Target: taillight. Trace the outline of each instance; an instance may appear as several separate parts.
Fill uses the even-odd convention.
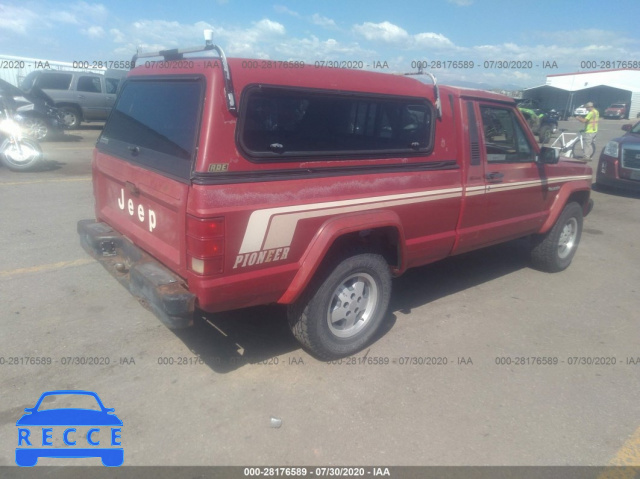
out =
[[[199,275],[211,275],[223,273],[224,254],[224,218],[211,218],[203,219],[187,216],[187,224],[186,243],[188,267],[191,271]]]

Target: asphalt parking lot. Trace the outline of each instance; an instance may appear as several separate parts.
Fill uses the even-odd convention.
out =
[[[89,161],[100,127],[90,125],[43,145],[49,165],[43,172],[15,173],[0,167],[0,203],[3,208],[0,238],[0,289],[1,293],[0,378],[3,399],[0,414],[0,465],[14,465],[18,419],[46,390],[79,389],[94,391],[123,420],[122,438],[126,465],[593,465],[640,464],[640,195],[594,191],[595,209],[585,220],[581,245],[570,269],[558,274],[544,274],[528,267],[525,242],[518,241],[467,254],[411,271],[394,281],[391,309],[379,339],[356,357],[331,363],[319,362],[301,350],[289,332],[281,307],[264,307],[207,316],[193,329],[176,332],[167,329],[79,247],[75,222],[94,216]],[[609,139],[619,135],[623,121],[602,120],[598,142],[599,152]],[[99,459],[44,459],[39,464],[100,464]],[[572,119],[560,126],[577,131],[579,123]]]

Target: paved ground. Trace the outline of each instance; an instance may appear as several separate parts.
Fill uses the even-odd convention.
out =
[[[526,246],[521,240],[414,270],[395,281],[391,308],[382,337],[357,357],[332,364],[318,362],[300,349],[288,331],[281,308],[266,307],[210,316],[195,329],[176,333],[167,329],[79,247],[75,227],[77,220],[94,216],[90,174],[91,148],[100,129],[88,127],[44,146],[50,167],[47,171],[17,174],[0,167],[0,202],[3,206],[0,257],[0,381],[3,397],[0,413],[0,465],[13,464],[17,437],[15,421],[48,389],[83,389],[96,391],[124,422],[122,435],[127,465],[370,464],[401,465],[601,465],[627,460],[640,465],[640,363],[639,297],[640,287],[640,196],[594,192],[595,209],[586,220],[581,246],[570,269],[554,276],[527,268]],[[598,147],[620,132],[621,121],[603,121]],[[63,464],[65,460],[41,459],[40,464]],[[99,464],[96,458],[66,463]],[[271,417],[281,419],[281,428],[271,427]],[[562,124],[576,131],[577,121]]]

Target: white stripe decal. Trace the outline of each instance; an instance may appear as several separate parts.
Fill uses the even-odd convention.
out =
[[[263,209],[254,211],[250,216],[246,231],[238,254],[243,254],[290,246],[294,234],[298,223],[302,219],[370,210],[383,207],[388,207],[433,201],[462,196],[463,192],[467,196],[472,196],[515,189],[521,189],[539,186],[543,184],[559,183],[574,180],[592,179],[592,175],[583,175],[551,178],[547,180],[539,180],[468,187],[463,190],[461,187],[364,198],[358,198],[346,200]]]
[[[579,175],[581,176],[557,177],[544,180],[538,180],[521,182],[507,183],[499,183],[487,185],[487,193],[492,193],[510,190],[526,188],[546,184],[564,183],[568,181],[585,180],[592,180],[592,175]]]
[[[314,217],[334,214],[334,211],[325,210],[339,209],[335,212],[342,212],[345,208],[351,211],[374,209],[379,207],[430,201],[458,196],[462,195],[462,187],[455,188],[414,192],[410,193],[363,198],[359,198],[347,200],[273,208],[254,211],[250,217],[239,254],[257,251],[261,251],[268,229],[270,236],[278,237],[278,233],[273,226],[269,229],[269,224],[273,217],[283,215],[291,218],[294,231],[299,219],[307,217]],[[278,240],[270,240],[266,237],[266,242],[270,244],[281,242]],[[282,219],[277,222],[282,227]],[[284,233],[287,238],[289,233]]]
[[[422,203],[449,198],[461,197],[461,188],[458,192],[452,193],[418,197],[418,198],[405,199],[365,205],[346,206],[341,208],[335,208],[281,215],[275,215],[272,220],[263,249],[267,250],[282,247],[290,246],[298,221],[302,219],[355,212],[385,207],[389,207],[417,203]]]

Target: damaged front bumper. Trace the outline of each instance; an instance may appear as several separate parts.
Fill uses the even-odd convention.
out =
[[[88,220],[78,221],[77,229],[82,247],[99,262],[146,307],[152,311],[167,327],[174,329],[184,328],[193,324],[193,318],[196,296],[188,291],[182,279],[163,266],[155,259],[105,223]]]

